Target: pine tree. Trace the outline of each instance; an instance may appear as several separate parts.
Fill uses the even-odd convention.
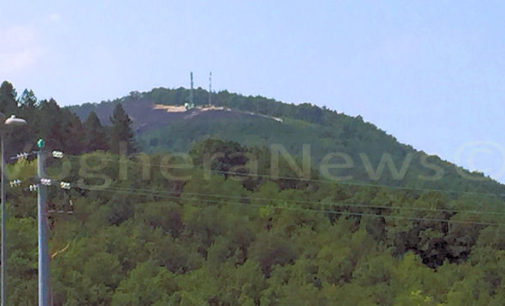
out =
[[[4,81],[0,86],[0,112],[4,113],[5,115],[9,116],[13,114],[17,114],[17,103],[16,98],[17,94],[13,86],[10,82],[6,81]]]
[[[66,139],[64,131],[65,123],[63,117],[61,109],[53,98],[48,100],[41,100],[38,115],[42,120],[36,124],[39,125],[38,137],[43,138],[46,142],[46,148],[51,149],[63,150],[64,148],[63,144]]]
[[[32,110],[36,109],[37,101],[37,99],[33,91],[34,90],[25,89],[19,99],[19,102],[21,109],[27,109]]]
[[[136,152],[137,149],[135,144],[133,131],[131,127],[132,122],[130,118],[124,110],[121,104],[117,104],[113,112],[113,116],[109,118],[112,124],[111,130],[110,147],[112,152],[117,154],[122,153],[130,154],[131,153]]]
[[[85,141],[86,151],[91,152],[99,150],[104,150],[104,151],[109,149],[109,145],[106,138],[107,137],[105,129],[101,124],[100,121],[95,112],[92,111],[88,116],[85,122],[84,121],[84,126],[86,134]]]
[[[83,125],[78,116],[72,113],[65,109],[62,113],[65,121],[64,130],[64,139],[62,139],[63,148],[67,153],[72,154],[77,154],[82,153],[85,149],[85,140],[86,136],[85,131]]]
[[[13,101],[12,99],[15,95],[15,91],[7,86],[3,90],[10,92],[7,104],[8,109],[4,114],[8,116],[14,114],[19,117],[25,119],[28,123],[27,125],[13,129],[7,129],[7,136],[6,140],[9,144],[8,149],[15,151],[13,152],[27,151],[31,149],[31,144],[35,143],[35,135],[38,130],[37,125],[40,120],[37,116],[37,111],[36,107],[37,99],[32,90],[24,90],[22,95],[19,97],[18,101]]]

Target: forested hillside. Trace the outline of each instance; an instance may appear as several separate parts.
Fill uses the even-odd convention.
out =
[[[420,158],[426,155],[402,144],[370,124],[335,112],[310,106],[294,106],[259,98],[248,98],[226,93],[216,94],[215,103],[247,111],[249,99],[274,103],[277,113],[268,107],[262,114],[281,117],[283,122],[256,117],[200,117],[145,131],[144,135],[135,133],[136,115],[130,117],[125,103],[143,102],[184,101],[186,90],[156,89],[149,93],[131,95],[122,102],[70,108],[76,112],[85,109],[90,114],[81,118],[52,100],[37,100],[30,90],[18,96],[10,83],[4,82],[0,89],[0,111],[28,119],[28,127],[8,133],[8,157],[22,150],[29,151],[38,138],[46,138],[48,150],[57,149],[65,151],[63,160],[47,160],[49,177],[72,183],[69,190],[50,186],[47,217],[50,225],[51,295],[55,305],[368,305],[500,305],[504,299],[505,211],[502,185],[489,179],[469,180],[452,165],[433,157],[423,164]],[[7,292],[8,305],[37,305],[37,258],[36,195],[26,187],[34,182],[37,161],[30,158],[10,161],[6,174],[9,180],[20,179],[22,185],[8,187],[7,204],[9,218],[7,224],[8,261]],[[323,155],[319,150],[340,150],[361,164],[360,153],[366,153],[375,170],[384,153],[389,153],[398,168],[410,152],[416,161],[399,181],[386,166],[383,176],[373,180],[366,165],[344,169],[333,176],[354,176],[350,179],[332,180],[324,175],[318,163],[310,171],[310,178],[300,177],[295,166],[303,164],[303,142],[311,143],[312,159],[320,159]],[[272,154],[270,145],[277,142],[293,154],[293,159]],[[419,175],[432,176],[440,167],[445,173],[439,180],[418,183]],[[157,149],[141,151],[163,137],[173,139]],[[101,122],[101,107],[111,108],[107,115],[111,122]],[[323,115],[313,117],[295,110],[304,108]],[[196,100],[203,104],[204,91],[200,91]],[[178,94],[179,98],[170,98],[161,93]],[[218,95],[232,98],[219,101]],[[272,176],[272,164],[278,169]]]
[[[209,138],[214,138],[232,141],[248,146],[269,147],[273,144],[282,146],[291,154],[301,159],[304,145],[310,145],[310,156],[312,165],[317,171],[324,160],[335,153],[339,155],[325,161],[353,165],[348,168],[343,167],[332,172],[333,177],[345,178],[347,182],[382,184],[405,187],[505,193],[504,187],[479,173],[471,173],[457,166],[398,142],[395,138],[359,117],[351,117],[326,108],[321,108],[307,103],[298,105],[288,104],[258,96],[248,97],[223,91],[212,94],[212,104],[239,111],[282,118],[282,122],[263,117],[231,112],[208,111],[196,116],[162,116],[163,110],[152,111],[153,105],[182,105],[188,101],[189,91],[183,88],[174,89],[156,88],[147,93],[133,92],[122,98],[97,104],[88,103],[68,108],[83,120],[92,112],[97,112],[104,125],[109,124],[109,118],[115,105],[121,104],[132,119],[138,145],[142,151],[149,153],[178,152],[187,152],[194,143]],[[193,91],[195,104],[202,106],[208,104],[208,92],[200,88]],[[350,160],[342,162],[342,152]]]
[[[266,179],[238,180],[245,177],[218,174],[220,164],[213,166],[211,176],[206,178],[201,169],[167,169],[163,167],[162,156],[150,156],[151,174],[146,176],[144,163],[133,159],[126,164],[112,154],[94,153],[86,156],[66,158],[62,163],[80,164],[83,158],[88,161],[84,171],[78,167],[64,178],[70,181],[84,180],[69,192],[52,191],[53,206],[64,213],[51,215],[52,292],[55,305],[295,305],[374,304],[399,305],[424,304],[499,304],[503,299],[504,269],[501,259],[505,246],[503,226],[504,216],[503,201],[489,195],[459,194],[453,200],[443,193],[418,190],[390,190],[378,187],[351,186],[320,182],[304,182]],[[16,305],[36,304],[36,249],[35,196],[14,189],[10,192],[9,249],[9,302]],[[21,162],[11,167],[10,172],[30,176],[35,170],[34,163]],[[50,171],[55,177],[64,167],[58,163]],[[104,175],[114,181],[108,186],[100,177]],[[117,173],[122,171],[129,174],[121,178]],[[182,176],[187,179],[168,179],[174,176]],[[67,214],[72,200],[72,214]]]

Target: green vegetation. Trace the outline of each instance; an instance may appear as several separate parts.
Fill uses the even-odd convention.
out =
[[[502,299],[503,273],[500,261],[505,243],[503,236],[504,209],[502,201],[481,196],[461,194],[454,200],[441,193],[340,185],[336,183],[311,182],[291,188],[281,180],[263,179],[252,188],[242,176],[212,174],[207,180],[201,168],[164,170],[161,156],[150,156],[151,174],[145,177],[145,164],[134,158],[125,167],[113,154],[93,153],[82,157],[68,157],[63,162],[79,165],[82,158],[90,163],[80,187],[65,194],[57,191],[51,196],[60,209],[68,208],[68,198],[73,200],[73,215],[51,215],[51,265],[53,296],[56,305],[159,305],[174,304],[247,305],[355,304],[482,304],[497,303]],[[36,296],[36,226],[35,197],[14,189],[10,194],[9,249],[9,304],[34,304]],[[29,176],[35,162],[23,162],[11,166],[10,173]],[[113,184],[96,190],[85,185],[101,185],[104,181],[93,176],[98,173],[115,179]],[[84,168],[75,167],[66,179],[78,180]],[[226,158],[212,165],[212,169],[218,171],[229,164]],[[50,172],[54,175],[62,171],[61,165],[54,164]],[[171,176],[192,177],[184,180],[166,179]],[[122,178],[118,177],[120,166],[128,175]],[[234,160],[231,164],[242,164],[244,160]]]
[[[305,103],[298,105],[288,104],[257,96],[248,97],[223,91],[213,95],[213,103],[217,106],[223,106],[234,110],[278,117],[283,119],[282,123],[262,117],[244,114],[220,115],[203,114],[195,118],[175,117],[165,118],[166,122],[150,121],[145,118],[145,108],[152,109],[152,104],[183,105],[189,95],[189,91],[183,88],[174,89],[156,88],[148,92],[141,93],[133,92],[122,98],[97,104],[89,103],[68,108],[84,120],[91,111],[97,111],[105,123],[115,107],[120,104],[127,106],[139,132],[137,134],[137,142],[142,152],[150,153],[177,152],[188,152],[193,145],[208,138],[214,138],[235,142],[252,147],[268,147],[279,143],[291,154],[301,159],[304,145],[310,145],[310,155],[313,168],[319,170],[321,163],[327,158],[326,162],[340,164],[345,163],[339,155],[331,157],[333,153],[344,154],[352,161],[352,167],[339,169],[330,173],[334,176],[347,178],[348,182],[380,184],[413,188],[421,188],[499,193],[505,193],[505,187],[479,173],[471,173],[457,166],[398,142],[393,136],[389,135],[372,124],[364,121],[360,116],[354,117]],[[205,105],[208,101],[208,92],[200,88],[194,91],[195,105]]]
[[[393,138],[357,119],[349,119],[349,123],[317,121],[318,111],[304,119],[285,116],[285,125],[264,119],[275,141],[261,138],[267,134],[251,120],[200,122],[190,131],[172,137],[189,155],[161,152],[125,156],[135,151],[130,119],[118,104],[114,104],[113,126],[103,127],[93,112],[83,123],[67,109],[60,109],[54,101],[37,101],[28,90],[19,99],[5,82],[0,91],[0,111],[17,114],[37,124],[21,131],[26,136],[10,135],[9,141],[15,149],[24,147],[39,137],[45,137],[50,147],[71,152],[62,160],[49,162],[48,176],[72,182],[74,187],[68,191],[51,188],[49,196],[51,235],[50,239],[52,294],[54,305],[367,305],[374,304],[397,305],[501,305],[504,298],[505,266],[500,260],[505,253],[503,186],[491,180],[467,181],[452,166],[435,158],[429,161],[445,170],[445,175],[438,181],[418,184],[420,174],[431,175],[420,159],[425,154],[399,144]],[[21,188],[8,188],[8,305],[37,305],[37,239],[35,195]],[[363,165],[340,172],[338,176],[353,175],[354,179],[341,182],[327,180],[317,166],[310,170],[310,179],[301,179],[287,157],[281,154],[276,177],[269,171],[275,157],[265,145],[277,141],[293,154],[293,162],[302,166],[303,158],[296,137],[313,145],[314,159],[321,159],[321,149],[341,150]],[[394,180],[387,169],[379,180],[371,180],[359,154],[364,151],[376,169],[384,149],[391,154],[397,166],[411,152],[415,161],[403,180]],[[8,178],[30,182],[36,171],[35,160],[22,160],[8,166]],[[347,124],[355,124],[355,135],[341,132]],[[249,137],[245,126],[250,124],[258,138]],[[112,148],[120,141],[126,144],[127,151]],[[183,131],[183,123],[175,123],[170,129]],[[314,133],[328,133],[326,141],[317,138]],[[322,118],[333,112],[322,110]],[[289,131],[300,133],[290,137]]]
[[[112,125],[110,135],[110,148],[111,152],[118,154],[122,151],[121,145],[124,145],[124,154],[130,154],[136,152],[133,130],[132,132],[131,125],[131,120],[122,107],[121,104],[117,104],[114,110],[113,115],[110,119]]]

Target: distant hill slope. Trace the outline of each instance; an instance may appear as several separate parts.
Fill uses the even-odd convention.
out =
[[[109,118],[116,103],[121,103],[134,122],[138,141],[144,152],[187,152],[194,142],[210,137],[232,140],[247,146],[268,146],[272,144],[281,144],[292,154],[300,158],[304,144],[310,144],[311,157],[315,168],[329,154],[337,152],[348,154],[352,161],[352,166],[347,169],[337,169],[334,173],[339,176],[352,176],[352,181],[361,182],[369,182],[394,186],[425,188],[491,193],[505,193],[504,186],[478,173],[471,173],[462,169],[435,156],[430,156],[407,145],[399,143],[396,139],[360,117],[351,117],[341,113],[309,104],[288,104],[257,96],[245,96],[224,91],[212,95],[213,108],[204,107],[208,102],[208,92],[200,88],[194,90],[195,109],[185,111],[182,107],[189,97],[189,90],[182,88],[174,89],[157,88],[145,93],[133,92],[122,98],[97,104],[87,103],[69,108],[84,120],[91,111],[95,111],[103,124],[109,124]],[[405,176],[400,179],[391,173],[385,162],[381,176],[375,177],[380,171],[380,163],[387,160],[389,155],[400,173],[403,162],[407,165]],[[419,179],[423,177],[431,178],[438,172],[441,176],[440,180]],[[331,163],[343,163],[341,156],[334,156]]]

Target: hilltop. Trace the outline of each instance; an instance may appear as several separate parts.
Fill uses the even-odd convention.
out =
[[[342,154],[349,156],[352,167],[342,167],[333,172],[339,177],[349,177],[352,182],[373,183],[416,188],[429,188],[461,191],[503,193],[505,187],[480,173],[471,173],[458,166],[442,160],[437,156],[431,156],[406,144],[399,143],[396,138],[370,123],[363,120],[361,116],[354,117],[323,107],[319,107],[308,103],[290,104],[259,96],[245,96],[225,91],[212,94],[212,106],[208,106],[208,92],[200,88],[194,90],[195,108],[187,110],[183,107],[190,94],[188,89],[180,88],[174,89],[156,88],[148,92],[132,92],[127,96],[110,101],[104,101],[100,103],[86,103],[68,108],[83,120],[94,110],[104,125],[110,124],[109,118],[116,104],[120,103],[131,118],[141,150],[147,153],[180,152],[188,152],[193,144],[207,138],[215,138],[236,142],[249,147],[267,147],[273,144],[280,144],[292,155],[301,159],[304,145],[310,145],[310,155],[313,167],[317,169],[323,160],[332,154],[337,153],[332,159],[332,163],[342,163]]]

